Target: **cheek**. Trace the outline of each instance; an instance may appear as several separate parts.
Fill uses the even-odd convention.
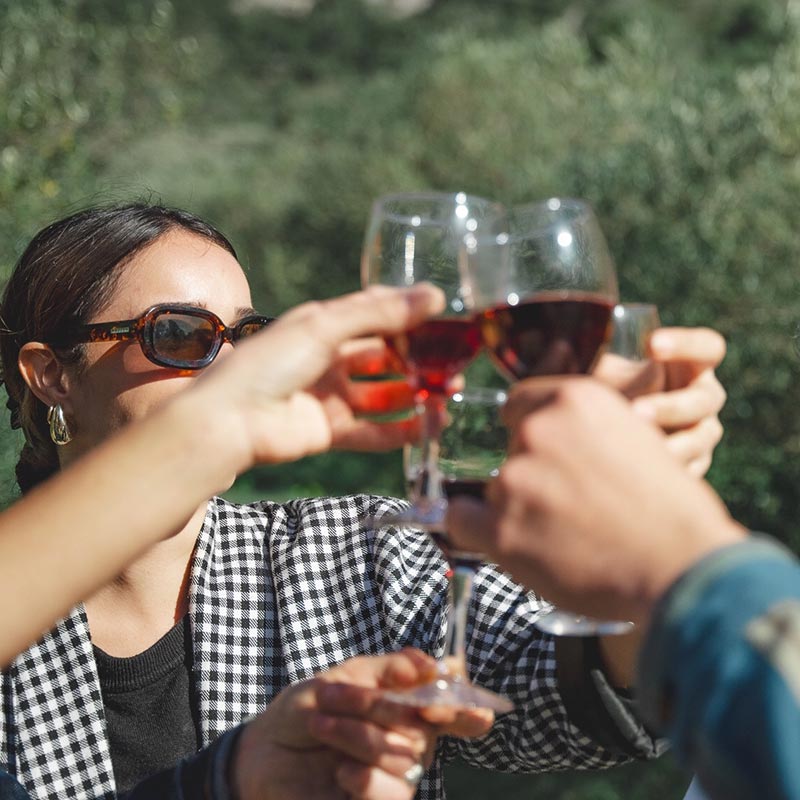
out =
[[[132,346],[112,347],[88,364],[77,379],[72,394],[74,418],[82,430],[101,432],[115,430],[130,421],[144,417],[156,407],[187,387],[200,373],[182,372],[161,367],[146,359],[135,342]]]

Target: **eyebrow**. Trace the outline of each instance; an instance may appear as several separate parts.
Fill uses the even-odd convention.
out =
[[[242,306],[235,309],[234,319],[238,320],[248,316],[261,314],[256,309],[251,306]],[[180,302],[179,305],[185,305],[192,306],[206,310],[211,310],[205,302],[197,300],[186,302]]]
[[[256,315],[260,313],[257,310],[251,306],[245,307],[237,307],[236,312],[237,320],[247,316]]]

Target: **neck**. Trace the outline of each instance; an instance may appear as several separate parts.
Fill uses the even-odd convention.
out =
[[[88,619],[93,643],[110,655],[120,657],[135,655],[147,649],[172,628],[188,609],[189,577],[192,556],[206,510],[206,503],[197,509],[183,528],[153,546],[115,578],[90,597],[84,604]]]

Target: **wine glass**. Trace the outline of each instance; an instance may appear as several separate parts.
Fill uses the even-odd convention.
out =
[[[439,466],[445,498],[466,495],[482,499],[487,481],[496,475],[506,455],[507,431],[500,419],[499,411],[506,399],[505,391],[486,388],[468,388],[454,393],[446,404],[447,424],[440,437]],[[457,549],[450,543],[443,527],[428,531],[448,560],[449,593],[444,657],[440,662],[436,679],[431,683],[405,690],[387,693],[387,697],[393,701],[416,706],[441,705],[488,708],[498,713],[511,711],[514,705],[505,697],[471,683],[466,671],[465,634],[468,607],[474,578],[483,562],[482,554]],[[407,445],[404,451],[404,472],[409,485],[415,486],[426,466],[423,447]]]
[[[536,376],[589,373],[611,335],[612,315],[618,296],[615,267],[599,225],[589,205],[581,200],[552,198],[543,203],[510,209],[504,228],[499,234],[472,238],[469,242],[466,291],[472,304],[480,310],[479,318],[484,343],[498,368],[512,381]],[[630,631],[631,623],[598,621],[552,608],[539,615],[534,624],[545,631],[558,634],[617,633]]]
[[[373,204],[362,251],[362,285],[378,284],[406,287],[421,282],[430,282],[444,291],[446,308],[439,316],[401,334],[387,338],[387,344],[397,357],[413,388],[417,405],[422,409],[421,444],[421,467],[410,497],[411,507],[382,524],[408,524],[423,528],[439,525],[443,519],[446,505],[438,463],[439,437],[446,400],[454,388],[453,380],[476,354],[481,346],[481,337],[471,304],[463,289],[467,242],[497,230],[504,211],[500,205],[492,201],[458,192],[399,194],[382,197]]]
[[[648,347],[650,337],[655,330],[662,326],[657,306],[653,304],[641,303],[621,303],[614,308],[612,334],[608,352],[626,360],[635,371],[640,371],[641,365],[650,362]]]
[[[613,321],[612,335],[604,357],[604,370],[609,376],[613,371],[615,383],[625,391],[636,391],[635,387],[660,379],[661,366],[649,359],[648,344],[650,335],[661,325],[657,307],[651,304],[637,303],[616,304],[612,315]],[[539,628],[554,635],[604,635],[629,633],[633,627],[633,622],[621,620],[602,620],[553,608],[536,622]]]
[[[504,230],[495,235],[469,237],[468,241],[467,280],[465,291],[470,303],[480,310],[479,319],[484,344],[498,368],[512,381],[539,375],[578,374],[589,372],[610,334],[612,310],[618,299],[615,267],[599,225],[589,205],[581,200],[551,198],[545,202],[511,209],[505,221]]]

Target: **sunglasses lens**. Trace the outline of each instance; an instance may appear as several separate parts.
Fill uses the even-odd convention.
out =
[[[153,322],[153,350],[160,356],[172,362],[187,362],[186,366],[193,366],[192,362],[202,361],[213,349],[217,335],[216,328],[211,320],[188,314],[170,313],[158,316]]]
[[[237,340],[249,337],[266,328],[271,320],[268,321],[263,319],[254,319],[252,320],[244,320],[237,325],[235,337]]]

